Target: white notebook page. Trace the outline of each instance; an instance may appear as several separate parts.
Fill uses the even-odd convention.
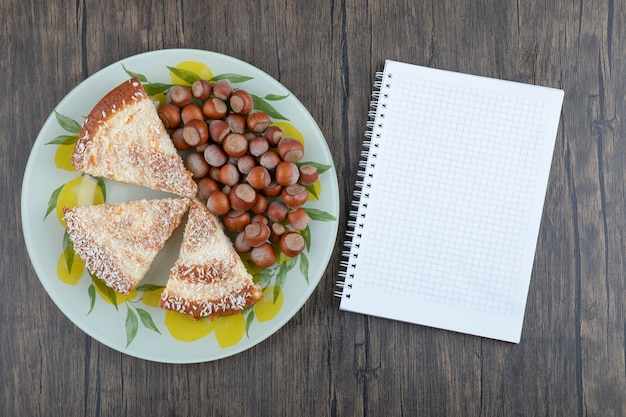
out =
[[[519,343],[543,205],[563,98],[561,90],[432,69],[387,60],[381,84],[379,101],[372,132],[372,143],[364,172],[363,198],[357,212],[355,234],[349,251],[341,309]]]

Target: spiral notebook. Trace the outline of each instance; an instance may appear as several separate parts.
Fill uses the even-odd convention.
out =
[[[353,206],[337,292],[342,310],[393,319],[515,343],[519,343],[541,217],[564,94],[562,90],[429,68],[388,60],[382,72],[377,74]]]

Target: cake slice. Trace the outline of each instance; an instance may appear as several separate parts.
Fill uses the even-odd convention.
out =
[[[262,297],[261,289],[253,280],[216,217],[200,202],[193,200],[190,207],[179,256],[171,271],[166,287],[162,293],[160,305],[165,309],[190,315],[195,318],[206,317],[215,317],[240,313],[245,308],[259,301]]]
[[[69,237],[73,244],[74,250],[83,260],[89,271],[110,287],[119,293],[126,294],[139,283],[149,269],[154,259],[179,224],[190,203],[188,198],[165,198],[153,200],[143,200],[111,204],[64,208],[64,218]]]
[[[112,180],[139,185],[187,197],[194,197],[197,191],[197,186],[176,150],[158,114],[155,103],[148,97],[140,81],[136,78],[132,78],[112,90],[101,99],[90,112],[79,133],[72,157],[72,164],[76,169],[96,177],[104,177]]]

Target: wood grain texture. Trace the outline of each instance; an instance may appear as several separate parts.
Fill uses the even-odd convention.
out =
[[[142,1],[124,6],[93,1],[49,1],[44,6],[32,0],[4,0],[0,6],[0,39],[5,47],[0,64],[0,82],[6,97],[0,101],[0,159],[2,207],[0,321],[0,415],[14,416],[118,415],[321,416],[626,416],[626,318],[625,295],[626,127],[624,123],[626,64],[626,4],[612,0],[553,1],[514,0],[324,1],[313,2],[218,0],[206,3]],[[337,168],[341,202],[340,233],[327,272],[309,301],[283,329],[256,347],[221,361],[191,365],[171,365],[148,362],[125,356],[91,339],[65,318],[49,298],[33,271],[22,237],[20,214],[21,181],[29,151],[42,124],[60,100],[80,81],[119,59],[145,51],[175,47],[206,49],[234,56],[257,66],[282,82],[309,110],[325,135]],[[565,89],[565,97],[529,294],[521,344],[511,344],[339,311],[333,292],[369,103],[372,78],[388,59]]]

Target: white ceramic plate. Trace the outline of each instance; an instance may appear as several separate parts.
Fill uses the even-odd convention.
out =
[[[326,141],[314,120],[302,104],[279,82],[255,67],[232,57],[200,50],[175,49],[150,52],[134,56],[108,66],[82,82],[63,99],[45,122],[32,148],[23,179],[21,214],[25,241],[34,268],[45,290],[63,313],[87,334],[104,344],[123,353],[148,360],[170,363],[193,363],[215,360],[241,352],[259,343],[280,329],[302,306],[314,291],[328,264],[336,238],[339,200],[336,173]],[[61,169],[55,158],[63,159],[62,145],[55,143],[75,134],[75,125],[65,123],[70,119],[80,125],[90,110],[102,96],[134,74],[141,74],[143,83],[149,93],[158,91],[166,85],[185,82],[169,67],[186,70],[206,77],[208,68],[213,77],[224,76],[231,79],[235,88],[245,89],[258,97],[262,104],[276,111],[273,120],[287,123],[301,133],[305,142],[305,161],[312,161],[326,166],[327,170],[320,175],[319,200],[311,199],[305,206],[317,219],[309,221],[310,245],[303,258],[298,258],[275,268],[263,276],[261,285],[268,288],[265,300],[272,301],[275,287],[280,287],[282,294],[282,305],[278,310],[274,304],[263,311],[256,306],[242,314],[225,320],[193,322],[161,310],[153,301],[158,298],[158,287],[166,284],[169,271],[177,256],[183,228],[178,229],[157,258],[137,291],[130,300],[119,299],[117,306],[110,302],[86,270],[73,283],[62,282],[57,269],[59,262],[64,262],[63,252],[64,230],[54,211],[45,216],[55,191],[70,181],[80,176],[79,172]],[[140,187],[106,180],[106,203],[158,197],[163,195]]]

